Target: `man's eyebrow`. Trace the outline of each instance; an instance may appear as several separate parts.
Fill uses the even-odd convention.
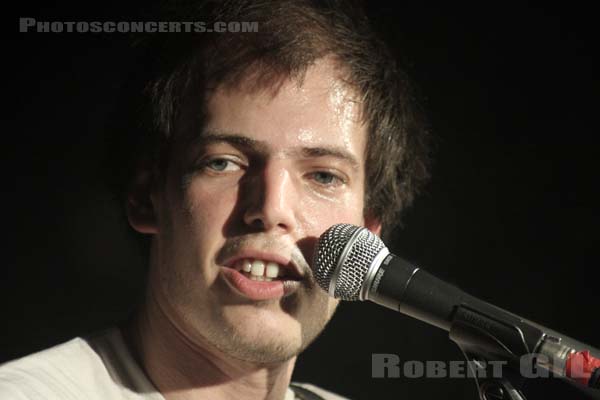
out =
[[[265,142],[250,138],[242,134],[216,131],[206,131],[201,135],[194,142],[202,145],[206,145],[217,142],[223,142],[248,149],[254,152],[264,154],[268,153],[269,145]],[[313,147],[303,147],[293,148],[285,153],[291,156],[307,158],[332,157],[339,159],[346,162],[355,170],[360,170],[360,164],[358,160],[354,155],[343,148],[335,146],[317,146]]]
[[[268,147],[265,142],[256,140],[240,134],[215,131],[204,131],[194,142],[195,144],[204,145],[219,142],[225,142],[235,146],[238,146],[251,149],[251,150],[262,153],[266,151]]]
[[[348,163],[355,170],[360,170],[360,164],[357,158],[352,154],[346,150],[342,148],[333,146],[326,146],[324,147],[303,147],[298,150],[300,151],[292,151],[292,153],[299,152],[302,157],[309,158],[328,157],[332,157],[337,158]]]

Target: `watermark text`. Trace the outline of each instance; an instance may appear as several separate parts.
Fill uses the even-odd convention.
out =
[[[254,21],[228,21],[230,22],[218,21],[213,23],[209,23],[201,21],[39,21],[34,18],[28,17],[19,18],[19,32],[26,33],[34,32],[37,33],[183,33],[245,33],[258,32],[258,22]]]
[[[425,361],[415,360],[401,360],[397,354],[381,353],[372,354],[371,373],[372,378],[470,378],[474,377],[483,379],[490,378],[502,378],[504,369],[509,367],[508,361],[477,361],[457,360],[451,361],[429,360]],[[551,372],[544,365],[550,365],[550,360],[542,354],[528,354],[520,357],[518,366],[520,375],[525,378],[547,378],[551,376]],[[582,366],[573,366],[570,376],[574,378],[586,375]]]

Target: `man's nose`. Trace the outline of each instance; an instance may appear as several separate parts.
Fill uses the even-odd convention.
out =
[[[295,212],[296,192],[289,171],[276,162],[266,163],[262,170],[251,179],[245,187],[241,195],[245,197],[245,203],[244,222],[249,226],[266,231],[278,230],[286,232],[293,231],[296,226]]]

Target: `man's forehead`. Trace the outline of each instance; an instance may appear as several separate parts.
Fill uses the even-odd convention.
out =
[[[206,127],[213,128],[231,127],[237,125],[247,128],[254,127],[264,130],[275,129],[278,136],[289,132],[297,141],[310,143],[325,140],[330,136],[334,139],[341,139],[341,136],[352,136],[357,130],[362,130],[361,107],[354,90],[340,78],[338,70],[324,61],[307,70],[302,79],[290,79],[284,82],[274,91],[261,90],[249,91],[233,87],[217,89],[207,100],[206,114]]]

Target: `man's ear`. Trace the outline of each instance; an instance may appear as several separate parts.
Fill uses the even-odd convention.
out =
[[[158,227],[155,206],[152,197],[152,189],[154,185],[153,180],[154,176],[150,169],[145,169],[137,172],[129,188],[127,195],[127,202],[126,207],[128,219],[130,226],[139,233],[148,234],[154,234],[158,233]]]
[[[372,212],[367,212],[365,216],[365,227],[378,236],[380,236],[381,235],[382,225],[379,218],[373,216]]]

